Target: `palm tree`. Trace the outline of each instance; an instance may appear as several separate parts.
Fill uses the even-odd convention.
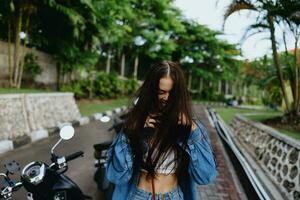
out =
[[[292,111],[296,116],[300,116],[300,99],[299,78],[300,74],[299,73],[298,67],[300,67],[297,61],[299,59],[297,55],[298,53],[298,43],[300,39],[300,2],[295,0],[282,0],[277,4],[279,4],[277,9],[272,12],[272,14],[278,16],[282,21],[285,26],[284,27],[285,30],[289,30],[292,34],[294,38],[294,62],[290,64],[293,65],[288,67],[290,67],[293,74],[290,76],[292,81],[291,82],[291,87],[294,100],[293,104],[292,105]],[[286,59],[289,59],[289,55],[287,48],[286,49]],[[284,37],[285,47],[286,45],[285,34],[284,33]]]
[[[277,76],[279,80],[281,89],[286,107],[287,113],[290,113],[290,106],[288,100],[284,79],[281,67],[277,50],[275,31],[275,23],[276,15],[273,14],[272,11],[277,10],[278,3],[271,0],[233,0],[226,11],[224,15],[224,23],[231,14],[244,10],[248,10],[258,12],[259,15],[255,24],[252,24],[247,30],[263,29],[268,30],[270,34],[270,38],[272,50],[274,66],[276,67],[277,72]],[[254,34],[259,33],[255,32]]]

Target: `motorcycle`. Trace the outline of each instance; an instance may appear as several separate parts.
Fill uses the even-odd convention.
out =
[[[94,175],[94,180],[97,184],[98,189],[104,193],[106,199],[111,199],[114,188],[114,184],[108,181],[106,177],[106,167],[107,151],[111,145],[112,141],[107,141],[109,142],[105,142],[99,143],[94,145],[94,154],[96,171]],[[117,135],[120,132],[123,125],[125,121],[126,116],[127,113],[122,114],[122,115],[114,117],[113,126],[108,129],[109,132],[113,130]],[[103,120],[99,119],[102,121],[109,121],[107,120]]]
[[[0,199],[12,199],[12,193],[23,187],[27,190],[27,200],[78,200],[93,199],[83,193],[76,183],[63,174],[68,170],[68,162],[77,158],[82,157],[84,153],[80,151],[67,156],[59,156],[54,153],[54,149],[64,140],[70,140],[74,135],[74,129],[71,125],[66,125],[61,128],[60,133],[60,138],[58,142],[52,147],[51,152],[51,159],[52,163],[49,165],[43,162],[39,161],[35,161],[28,164],[23,168],[21,175],[21,182],[15,182],[9,178],[9,174],[13,174],[20,169],[19,164],[15,161],[5,164],[5,167],[7,171],[5,174],[0,174],[4,179],[5,184],[3,188],[1,188]]]

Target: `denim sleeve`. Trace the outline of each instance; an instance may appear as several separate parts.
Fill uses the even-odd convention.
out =
[[[114,140],[107,152],[107,158],[106,173],[107,179],[111,182],[115,184],[123,184],[128,182],[132,175],[133,170],[132,167],[133,164],[131,150],[128,139],[122,130],[120,132]]]
[[[189,155],[190,157],[189,170],[188,168],[189,173],[196,183],[200,185],[208,184],[214,180],[218,174],[216,165],[217,165],[215,158],[214,153],[211,146],[211,142],[209,138],[207,130],[203,124],[199,121],[196,121],[197,128],[192,131],[188,140],[187,147],[185,150]],[[183,146],[182,142],[178,143],[182,148]]]

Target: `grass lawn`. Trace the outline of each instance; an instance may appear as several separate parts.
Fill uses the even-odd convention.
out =
[[[89,116],[95,113],[103,112],[109,110],[126,105],[128,105],[128,98],[119,98],[121,99],[109,100],[102,101],[98,100],[91,100],[93,101],[84,100],[78,101],[76,102],[79,108],[81,115],[85,116]]]
[[[192,102],[194,104],[209,103],[213,103],[211,104],[215,103],[219,104],[220,103],[225,103],[223,102],[218,101],[204,100],[197,100],[193,99]]]
[[[285,134],[286,135],[290,137],[295,138],[299,140],[300,140],[300,133],[297,133],[293,131],[283,129],[279,129],[280,132]]]
[[[251,120],[255,121],[260,122],[264,120],[265,120],[276,117],[281,116],[282,114],[281,112],[277,112],[273,111],[274,112],[270,111],[272,112],[268,111],[270,112],[260,113],[255,114],[257,113],[254,114],[256,115],[247,115],[246,113],[246,116],[244,116]]]
[[[276,116],[280,116],[282,113],[280,112],[267,109],[261,110],[242,109],[238,108],[234,108],[230,107],[226,108],[222,107],[217,107],[219,108],[215,108],[215,109],[217,112],[227,124],[231,123],[232,120],[237,113],[246,114],[247,119],[248,118],[255,121],[259,121],[264,119],[271,118]],[[254,114],[252,115],[247,115],[248,114]]]
[[[54,91],[45,90],[39,89],[28,89],[24,88],[23,90],[23,88],[19,89],[13,88],[0,88],[0,94],[10,94],[25,93],[39,93],[52,92],[56,92]]]
[[[241,109],[237,108],[233,108],[229,107],[230,108],[215,108],[215,109],[217,112],[227,124],[231,123],[232,119],[233,119],[235,114],[240,113],[245,117],[251,120],[255,121],[260,122],[264,120],[282,115],[282,113],[278,111],[273,111],[268,109],[260,110]],[[281,133],[293,138],[300,140],[300,134],[294,131],[283,129],[274,128],[277,130]]]

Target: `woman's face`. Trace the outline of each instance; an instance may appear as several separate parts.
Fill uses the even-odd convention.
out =
[[[169,77],[171,76],[165,76],[167,77],[162,77],[159,82],[159,89],[158,93],[159,103],[159,107],[161,108],[165,106],[168,100],[170,92],[173,86],[173,80]]]

